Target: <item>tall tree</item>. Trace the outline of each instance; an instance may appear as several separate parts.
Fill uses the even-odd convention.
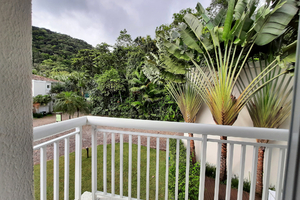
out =
[[[269,5],[265,5],[255,12],[256,6],[254,1],[245,2],[241,1],[229,0],[227,13],[225,16],[224,27],[220,26],[224,15],[224,10],[221,10],[214,19],[210,19],[207,15],[203,7],[198,3],[196,8],[204,20],[199,21],[193,14],[186,14],[184,17],[185,23],[178,26],[180,30],[177,37],[173,38],[173,42],[167,44],[168,50],[176,56],[180,56],[184,53],[188,56],[199,72],[193,74],[191,80],[198,89],[200,95],[210,110],[216,123],[222,125],[233,125],[237,118],[240,111],[249,100],[259,89],[285,72],[283,72],[257,88],[255,86],[260,85],[260,80],[268,74],[270,70],[276,67],[278,63],[274,62],[267,66],[242,92],[237,99],[232,93],[233,89],[248,57],[255,43],[258,45],[264,45],[270,42],[280,35],[289,22],[297,12],[295,5],[289,4],[276,4],[271,10]],[[226,179],[226,164],[227,144],[223,143],[221,151],[221,165],[220,178],[222,182]],[[273,27],[271,22],[275,19],[280,26]],[[226,140],[227,136],[221,136],[221,140]],[[198,59],[200,54],[203,60]]]
[[[88,106],[84,98],[80,96],[73,92],[62,92],[55,96],[54,110],[59,111],[70,114],[69,115],[69,120],[77,111],[77,115],[79,118],[79,113],[82,112],[87,113],[88,111]]]

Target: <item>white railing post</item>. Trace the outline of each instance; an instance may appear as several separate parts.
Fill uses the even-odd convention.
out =
[[[231,191],[231,187],[232,173],[233,157],[234,144],[230,143],[229,148],[229,152],[228,167],[227,176],[226,193],[226,200],[230,200]]]
[[[54,200],[58,200],[59,198],[59,142],[54,142],[53,147],[54,147],[54,151],[53,168],[53,198]]]
[[[120,134],[120,198],[123,198],[123,134]]]
[[[160,142],[159,138],[156,138],[156,188],[155,199],[158,200],[159,190],[159,154]]]
[[[207,142],[207,135],[203,134],[202,139],[204,140],[202,140],[201,157],[200,175],[200,179],[199,192],[199,198],[200,200],[204,200],[205,181],[206,162],[206,158]]]
[[[112,196],[115,196],[115,133],[111,133],[111,192]]]
[[[165,183],[165,200],[168,200],[168,184],[169,168],[169,138],[167,138],[166,141],[166,168]]]
[[[221,149],[222,143],[220,142],[218,142],[218,146],[217,161],[216,169],[215,184],[214,196],[214,200],[219,200],[219,191],[220,175],[220,165],[221,153]]]
[[[150,193],[149,189],[150,190],[149,186],[150,172],[150,138],[148,135],[147,140],[147,164],[146,179],[146,200],[149,200],[149,191]]]
[[[131,199],[131,195],[132,189],[131,190],[132,179],[132,135],[129,135],[129,153],[128,157],[129,155],[128,170],[128,198],[129,200]]]
[[[250,195],[249,200],[254,200],[255,198],[256,179],[257,168],[258,156],[258,148],[257,146],[253,146],[253,159],[252,161],[251,180]]]
[[[268,200],[269,192],[269,183],[271,167],[272,150],[272,148],[266,148],[265,155],[266,153],[265,164],[264,172],[263,187],[262,200]]]
[[[69,200],[69,152],[70,154],[69,149],[69,138],[65,138],[64,141],[65,139],[65,147],[64,151],[65,149],[64,156],[64,200]]]
[[[238,194],[237,198],[238,200],[242,200],[243,190],[244,175],[245,165],[245,161],[246,149],[246,145],[241,145],[241,149],[240,162],[240,170],[239,177],[238,190]]]
[[[186,155],[186,174],[185,189],[185,200],[188,200],[189,190],[189,175],[190,159],[190,140],[187,140]]]
[[[103,190],[105,196],[107,193],[107,135],[104,131],[103,136]]]
[[[75,151],[75,200],[81,200],[81,184],[82,166],[82,127],[76,127],[76,131],[78,132],[75,136],[75,144],[76,142]]]
[[[138,139],[138,150],[137,155],[138,153],[137,158],[137,199],[139,200],[140,198],[140,179],[141,163],[141,137],[139,134]]]
[[[46,146],[41,148],[40,149],[40,199],[43,200],[47,200],[47,161],[46,150]]]
[[[284,164],[285,156],[285,149],[281,148],[280,150],[280,154],[278,164],[277,180],[276,185],[276,195],[275,199],[277,200],[281,200],[282,198],[282,193],[283,175]]]
[[[179,162],[180,146],[180,141],[178,138],[176,141],[176,174],[175,189],[175,200],[179,199],[178,198],[178,190],[179,174]]]
[[[92,151],[92,200],[96,200],[97,184],[97,132],[96,128],[97,128],[94,124],[91,128],[92,133],[91,137]]]

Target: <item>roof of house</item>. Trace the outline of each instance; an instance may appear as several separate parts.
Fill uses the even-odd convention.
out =
[[[32,74],[32,79],[35,80],[45,81],[52,82],[62,82],[60,81],[49,78],[45,77]]]

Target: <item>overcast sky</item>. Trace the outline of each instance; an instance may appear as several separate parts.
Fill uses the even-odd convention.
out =
[[[189,8],[194,8],[199,1],[205,8],[210,4],[210,0],[145,0],[32,0],[32,22],[34,26],[42,27],[77,38],[84,40],[94,46],[103,42],[113,45],[119,35],[120,31],[126,28],[128,32],[134,40],[137,36],[143,36],[150,35],[153,39],[156,26],[163,24],[168,24],[172,22],[172,14],[178,12],[182,9]]]

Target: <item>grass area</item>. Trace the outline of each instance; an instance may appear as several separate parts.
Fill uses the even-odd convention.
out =
[[[86,152],[84,149],[82,152],[82,193],[85,191],[91,191],[91,158],[86,158]],[[147,152],[147,148],[141,145],[141,180],[140,189],[141,199],[146,199],[146,171],[147,157],[145,156]],[[150,199],[155,199],[156,163],[156,149],[150,149],[150,193]],[[165,163],[166,155],[165,151],[160,151],[159,178],[159,199],[163,199],[165,190]],[[132,151],[132,197],[136,199],[137,191],[137,145],[132,144]],[[128,192],[128,163],[129,147],[128,143],[124,143],[123,154],[123,188],[124,196],[127,196]],[[120,148],[119,144],[115,144],[115,193],[119,195],[120,185],[119,181],[120,171]],[[103,191],[103,146],[99,145],[97,148],[98,156],[98,191]],[[47,199],[53,199],[53,160],[47,161]],[[74,200],[75,175],[74,177],[75,167],[75,153],[70,153],[70,177],[69,198]],[[64,156],[61,156],[59,162],[59,199],[64,199]],[[35,199],[40,199],[40,164],[34,166],[34,179]],[[107,145],[107,190],[109,194],[111,191],[111,145]]]

